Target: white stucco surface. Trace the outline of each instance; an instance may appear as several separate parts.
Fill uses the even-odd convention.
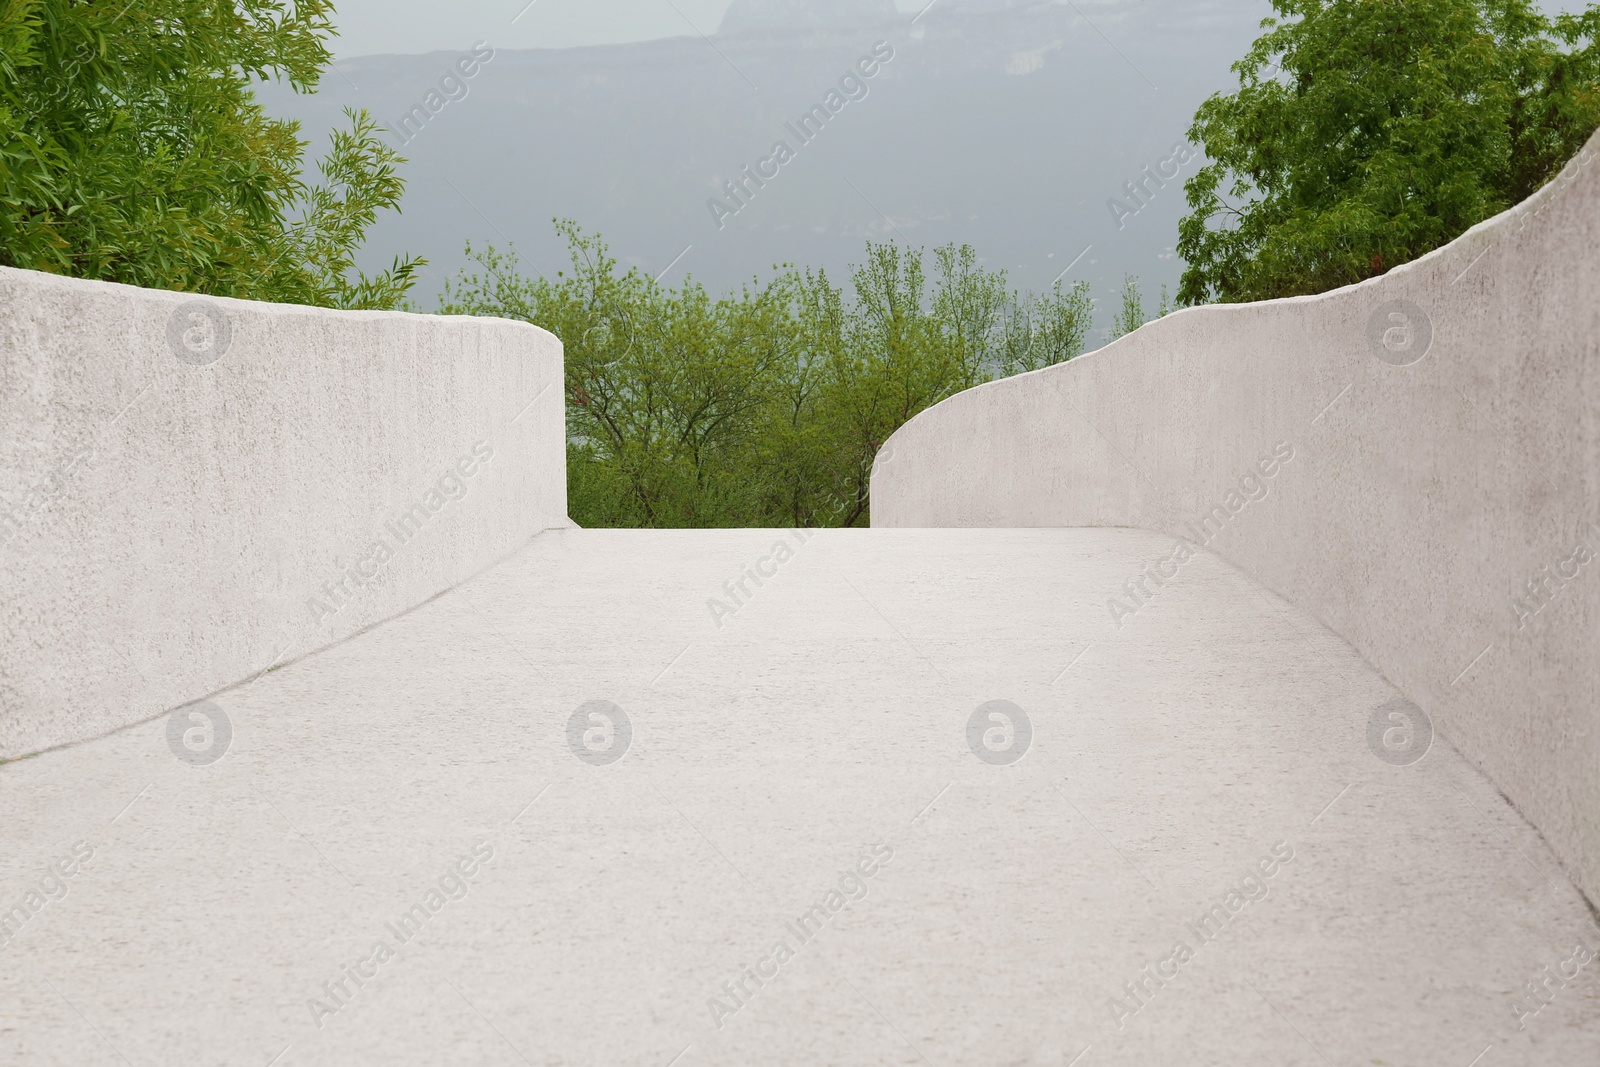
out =
[[[972,389],[920,414],[887,442],[872,487],[872,522],[879,527],[1130,526],[1162,532],[1168,541],[1148,559],[1157,568],[1177,538],[1205,545],[1339,634],[1432,718],[1434,725],[1538,827],[1593,901],[1600,897],[1600,171],[1598,138],[1543,191],[1444,248],[1373,281],[1315,297],[1183,310],[1070,363]],[[1144,597],[1110,590],[1097,611],[1126,625]]]
[[[318,309],[212,299],[0,268],[0,758],[18,756],[136,722],[239,681],[412,607],[507,555],[538,531],[565,523],[565,458],[560,343],[544,330],[507,321]]]
[[[613,1064],[820,1067],[827,1064],[1225,1065],[1422,1064],[1535,1067],[1600,1063],[1600,959],[1600,930],[1544,841],[1449,744],[1398,750],[1369,738],[1373,714],[1402,698],[1343,641],[1207,551],[1120,629],[1104,615],[1104,600],[1172,540],[1143,530],[826,530],[804,541],[785,531],[555,531],[421,608],[213,698],[211,716],[232,725],[226,752],[170,741],[166,719],[0,767],[0,988],[0,1063],[34,1067],[219,1063],[282,1067]],[[993,700],[1013,701],[1032,729],[983,719],[973,748],[972,714]],[[632,725],[624,752],[620,730],[573,714],[595,700],[614,702]],[[763,572],[717,626],[708,605],[749,568]],[[790,927],[813,904],[839,907],[803,941]],[[748,966],[768,975],[737,1001],[724,991]],[[1190,928],[1214,904],[1229,918],[1204,940]],[[425,917],[407,943],[389,928],[416,905]]]

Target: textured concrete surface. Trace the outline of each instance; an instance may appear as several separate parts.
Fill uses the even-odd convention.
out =
[[[1600,1063],[1600,930],[1540,836],[1441,738],[1424,747],[1415,713],[1346,643],[1209,552],[1192,556],[1119,628],[1104,606],[1174,544],[1155,532],[1107,530],[829,530],[803,542],[784,532],[553,531],[454,591],[354,638],[214,697],[208,719],[159,720],[0,768],[0,1064],[487,1065],[1010,1064],[1544,1067]],[[613,701],[631,724],[620,760],[621,718],[570,720],[588,701]],[[1010,722],[973,714],[993,700],[1013,702]],[[815,904],[821,913],[803,939],[793,925]]]
[[[544,330],[507,321],[319,309],[212,299],[0,268],[0,757],[16,756],[148,718],[404,611],[504,557],[537,532],[565,522],[565,458],[560,343]]]
[[[919,415],[887,442],[872,487],[872,521],[878,526],[1135,526],[1203,543],[1341,635],[1434,719],[1435,724],[1538,825],[1593,901],[1600,899],[1600,343],[1600,147],[1598,137],[1542,192],[1428,256],[1372,281],[1316,297],[1180,311],[1069,364],[969,390]]]

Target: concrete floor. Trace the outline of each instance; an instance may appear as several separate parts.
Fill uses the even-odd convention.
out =
[[[205,736],[160,721],[0,767],[0,907],[13,916],[0,953],[0,1064],[33,1065],[728,1065],[1347,1065],[1495,1067],[1600,1063],[1600,958],[1600,928],[1540,838],[1442,737],[1408,763],[1403,716],[1387,750],[1369,723],[1398,694],[1340,640],[1212,556],[1200,554],[1118,627],[1105,603],[1171,542],[1140,530],[827,530],[800,544],[783,532],[553,531],[474,581],[372,631],[214,698],[233,731],[223,758],[204,763]],[[772,576],[718,626],[706,604],[781,540],[791,546]],[[568,723],[586,701],[611,701],[628,715],[632,739],[594,719]],[[1015,703],[1030,729],[973,714],[995,699]],[[1193,928],[1213,903],[1223,906],[1211,940]],[[394,928],[418,904],[409,942]]]

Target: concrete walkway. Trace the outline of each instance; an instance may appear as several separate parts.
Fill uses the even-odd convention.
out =
[[[50,1065],[677,1065],[1323,1065],[1580,1067],[1600,1062],[1600,928],[1544,844],[1503,798],[1343,642],[1207,553],[1142,597],[1124,591],[1172,542],[1140,530],[836,530],[819,533],[567,531],[542,535],[511,560],[401,618],[216,697],[205,718],[154,721],[99,740],[0,766],[0,1065]],[[1137,611],[1113,622],[1109,597]]]

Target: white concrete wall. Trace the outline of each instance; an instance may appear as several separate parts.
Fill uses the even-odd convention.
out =
[[[919,415],[889,440],[871,491],[875,526],[1138,526],[1202,543],[1339,633],[1432,717],[1435,729],[1489,775],[1550,841],[1591,899],[1600,899],[1600,420],[1600,167],[1600,136],[1541,193],[1421,260],[1359,285],[1315,297],[1184,310],[1065,365],[969,390]],[[1161,602],[1107,589],[1107,638],[1127,639]],[[1227,518],[1199,533],[1192,526],[1215,505]],[[1369,709],[1328,708],[1360,729]],[[1288,463],[1266,461],[1279,448],[1293,453]]]
[[[258,674],[419,604],[511,552],[541,530],[566,524],[562,355],[559,340],[535,327],[511,321],[320,309],[205,298],[0,268],[0,757],[15,757],[140,721]],[[390,524],[417,505],[415,532],[403,539]]]

